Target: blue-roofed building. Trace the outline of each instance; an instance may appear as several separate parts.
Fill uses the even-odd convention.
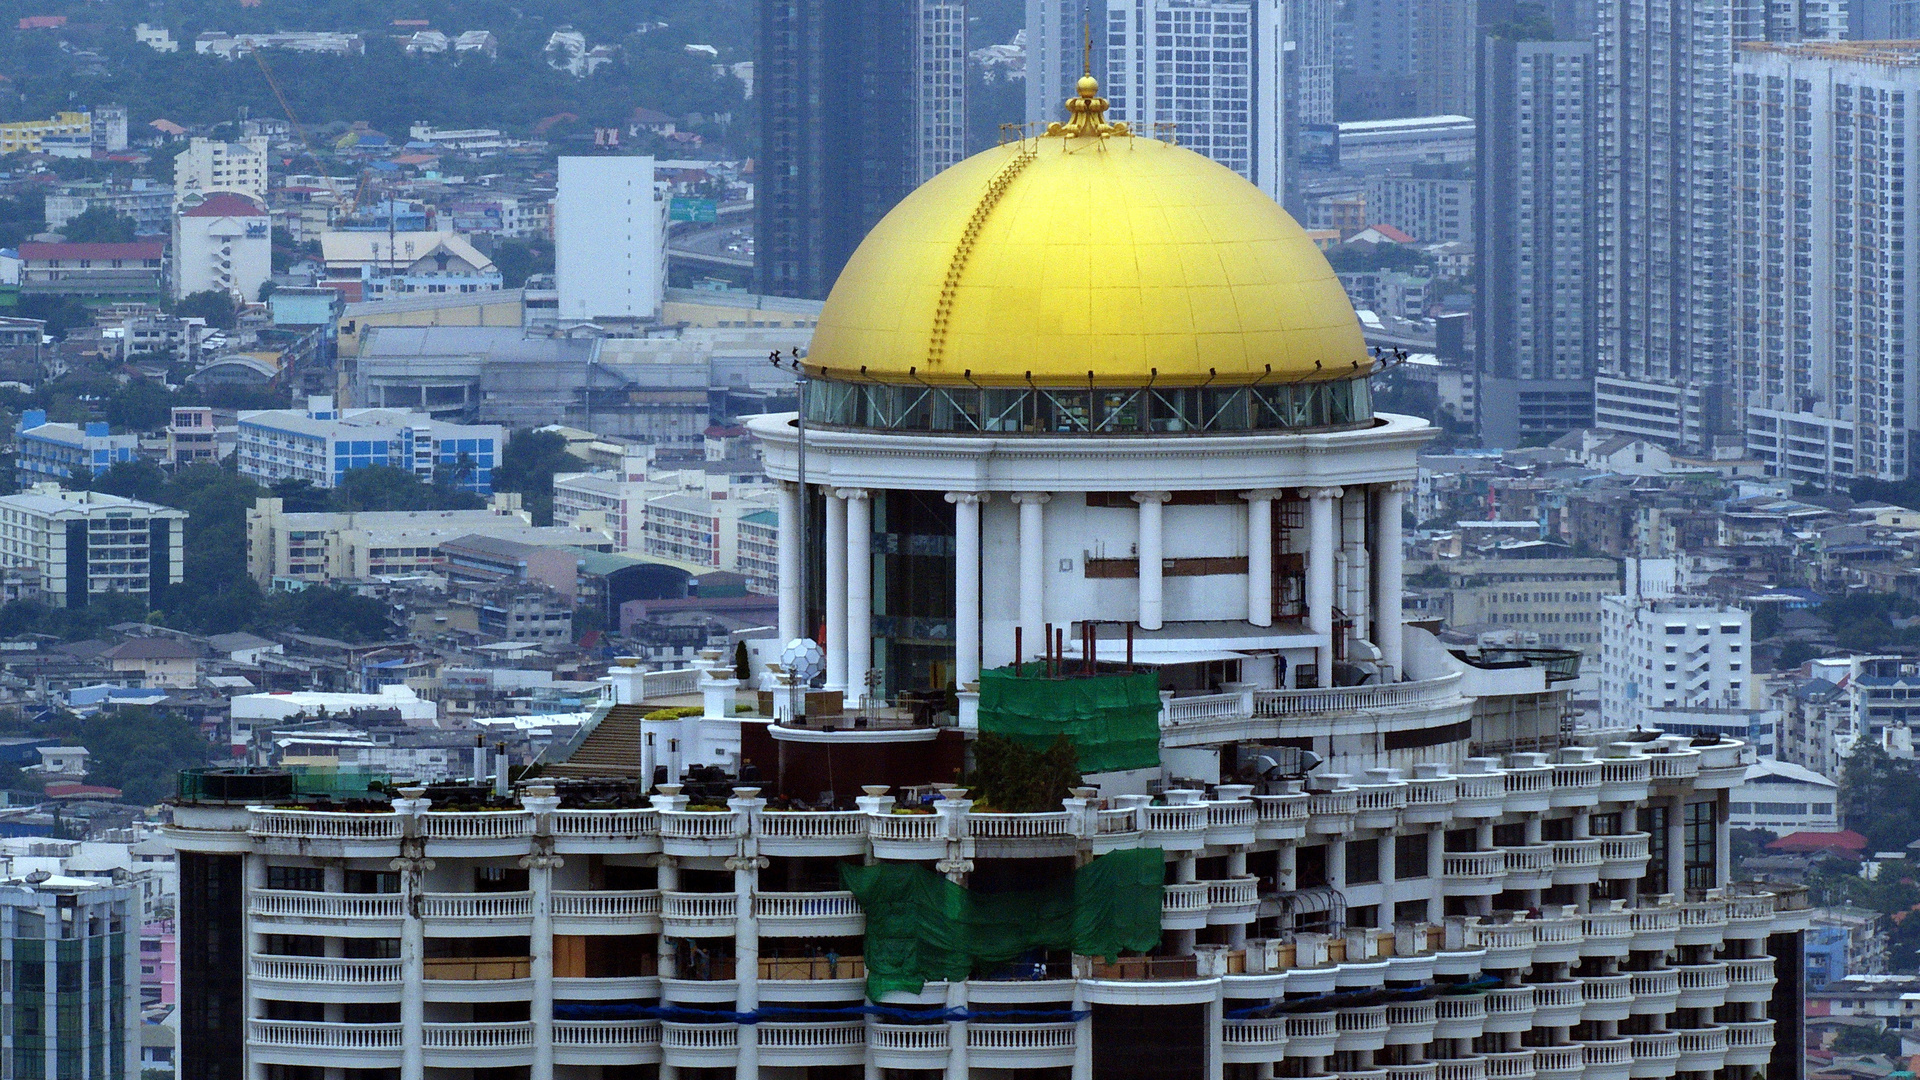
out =
[[[305,410],[265,410],[240,413],[236,456],[240,472],[267,483],[285,479],[304,479],[321,488],[334,488],[349,470],[377,466],[401,468],[430,484],[438,477],[457,489],[479,494],[491,494],[491,478],[505,444],[505,430],[497,425],[460,425],[435,420],[426,413],[392,409],[334,409],[331,398],[314,397]]]
[[[63,482],[80,475],[99,475],[117,463],[131,461],[137,454],[138,436],[133,434],[112,435],[105,422],[89,422],[83,426],[48,422],[45,410],[25,410],[16,429],[16,476],[19,487],[25,489],[39,482],[58,481]]]

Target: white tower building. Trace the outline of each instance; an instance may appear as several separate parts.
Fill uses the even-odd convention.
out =
[[[610,671],[613,703],[516,786],[507,775],[322,805],[283,773],[187,776],[169,834],[181,853],[182,1070],[208,1080],[382,1068],[404,1080],[458,1080],[483,1067],[542,1080],[836,1077],[1458,1080],[1740,1080],[1799,1075],[1798,970],[1805,890],[1731,882],[1727,795],[1752,757],[1741,740],[1561,728],[1576,652],[1456,653],[1401,619],[1401,523],[1427,422],[1371,409],[1371,360],[1328,262],[1274,202],[1221,165],[1116,124],[1088,78],[1066,124],[972,157],[916,191],[866,236],[826,303],[806,366],[804,413],[754,418],[769,474],[783,482],[778,666],[751,673],[764,693],[748,696],[719,649],[685,672]]]
[[[191,138],[187,148],[174,158],[174,199],[176,209],[191,196],[225,192],[242,194],[264,204],[268,193],[268,138],[261,136],[230,143],[198,137]]]
[[[566,324],[602,319],[643,320],[658,318],[666,279],[666,202],[656,189],[652,156],[560,157],[554,221],[558,316]]]
[[[219,192],[181,204],[175,212],[173,246],[173,291],[176,299],[206,290],[227,294],[243,304],[256,301],[261,287],[272,274],[271,219],[263,206],[247,196],[229,192]]]

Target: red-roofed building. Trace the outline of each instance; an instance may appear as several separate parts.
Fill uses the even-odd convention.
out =
[[[1822,852],[1857,858],[1865,852],[1870,842],[1866,837],[1850,829],[1836,832],[1795,832],[1780,838],[1766,845],[1767,850],[1787,854],[1808,854]]]
[[[130,243],[24,243],[20,245],[22,292],[97,297],[137,297],[161,294],[166,246],[161,240]]]
[[[1410,244],[1415,242],[1415,238],[1400,229],[1388,224],[1371,224],[1349,237],[1346,242],[1376,244],[1381,243]]]
[[[242,303],[254,301],[271,272],[271,221],[265,209],[251,197],[235,192],[217,191],[183,204],[174,223],[174,296],[179,298],[205,291],[225,293]]]

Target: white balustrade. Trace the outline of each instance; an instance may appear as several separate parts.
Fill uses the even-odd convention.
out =
[[[396,959],[356,959],[256,954],[250,957],[249,972],[252,978],[269,981],[356,986],[381,986],[398,985],[402,978],[401,963]]]
[[[699,893],[666,891],[661,893],[662,903],[662,918],[669,920],[707,921],[735,919],[738,908],[738,896],[734,893]]]
[[[851,893],[846,891],[762,893],[753,897],[753,909],[755,917],[766,919],[839,919],[863,915],[863,911]]]
[[[871,1049],[880,1051],[946,1052],[950,1046],[950,1029],[947,1024],[884,1024],[876,1023],[868,1029],[867,1044]]]
[[[975,1021],[967,1025],[967,1046],[971,1050],[1008,1051],[1033,1051],[1070,1049],[1074,1046],[1077,1024],[1071,1023],[997,1024]]]
[[[1151,805],[1145,808],[1147,832],[1154,834],[1168,834],[1191,833],[1197,835],[1204,833],[1207,826],[1209,813],[1208,806],[1202,803],[1180,805]]]
[[[1435,1061],[1436,1071],[1436,1080],[1486,1080],[1487,1076],[1485,1058],[1478,1056]]]
[[[864,1046],[867,1026],[861,1020],[824,1022],[764,1022],[756,1026],[759,1046],[765,1050],[830,1050]]]
[[[1163,706],[1162,726],[1174,726],[1214,720],[1226,720],[1247,718],[1244,695],[1235,693],[1174,697]]]
[[[651,700],[659,698],[689,696],[700,693],[700,684],[705,674],[698,667],[655,672],[647,672],[642,675],[641,688],[642,700]]]
[[[1556,871],[1574,871],[1599,867],[1602,863],[1602,840],[1598,838],[1549,841],[1548,845],[1552,851],[1553,864]]]
[[[1254,695],[1255,715],[1262,717],[1280,717],[1314,713],[1368,711],[1392,706],[1422,704],[1455,696],[1460,675],[1456,672],[1428,680],[1337,688],[1255,690]]]
[[[1263,827],[1282,827],[1303,825],[1308,817],[1308,796],[1303,792],[1293,792],[1284,794],[1253,796],[1257,811],[1257,824]]]
[[[1476,878],[1503,877],[1506,871],[1506,857],[1502,850],[1466,852],[1447,852],[1443,854],[1443,875],[1447,877]]]
[[[755,829],[762,842],[801,842],[823,840],[848,840],[866,836],[869,815],[866,811],[813,812],[783,811],[764,812],[758,816]]]
[[[872,814],[868,823],[869,838],[876,841],[907,843],[921,843],[938,841],[944,838],[943,820],[940,816],[932,814],[896,814]]]
[[[1493,1052],[1484,1055],[1486,1080],[1524,1080],[1535,1075],[1535,1053],[1531,1048],[1517,1051]]]
[[[556,1047],[610,1049],[657,1047],[661,1041],[661,1027],[659,1022],[650,1020],[576,1021],[556,1020],[553,1025],[553,1042]]]
[[[657,810],[649,809],[559,810],[552,815],[552,833],[557,838],[607,840],[634,840],[659,835],[659,819]]]
[[[1579,1044],[1533,1048],[1535,1074],[1543,1073],[1564,1074],[1580,1071],[1584,1068],[1582,1048]]]
[[[1680,1053],[1678,1036],[1667,1031],[1643,1034],[1632,1034],[1627,1037],[1631,1042],[1633,1059],[1637,1062],[1655,1062],[1677,1059]]]
[[[1627,910],[1586,912],[1580,918],[1583,940],[1592,943],[1602,943],[1611,941],[1628,942],[1634,935],[1633,913]]]
[[[250,893],[250,913],[255,916],[325,921],[398,920],[406,913],[403,898],[396,893],[351,894],[257,889]]]
[[[1282,1047],[1286,1041],[1286,1030],[1284,1020],[1280,1018],[1225,1019],[1222,1032],[1223,1043],[1229,1046],[1250,1047]]]
[[[1108,836],[1129,834],[1138,832],[1138,815],[1134,809],[1101,809],[1096,812],[1096,830],[1099,835]]]
[[[531,1048],[533,1044],[533,1026],[530,1021],[497,1023],[427,1023],[423,1025],[422,1044],[429,1049],[475,1051]]]
[[[1068,815],[1064,812],[1036,813],[976,813],[968,814],[968,827],[974,839],[1001,840],[1025,840],[1070,837],[1074,835]]]
[[[1554,868],[1554,850],[1548,844],[1511,846],[1500,849],[1505,854],[1505,870],[1506,874],[1528,877],[1550,876]]]
[[[533,815],[527,811],[504,810],[495,812],[452,812],[430,811],[422,818],[422,833],[430,840],[450,841],[513,840],[532,836],[534,823]]]
[[[261,806],[249,807],[249,834],[255,837],[266,839],[323,840],[365,842],[397,841],[403,835],[404,823],[400,816],[390,812],[358,813],[275,809]]]
[[[253,1044],[266,1047],[319,1050],[364,1051],[398,1051],[402,1044],[401,1025],[397,1023],[377,1024],[358,1024],[267,1020],[250,1020],[248,1027],[248,1039]]]
[[[552,895],[552,912],[557,917],[603,918],[627,918],[656,917],[661,913],[661,893],[657,890],[635,890],[631,891],[555,891]]]
[[[1775,1021],[1770,1020],[1729,1022],[1725,1026],[1726,1041],[1729,1050],[1771,1050],[1775,1042]]]
[[[731,811],[663,811],[659,813],[661,838],[670,840],[716,842],[730,840],[736,836],[736,814]]]
[[[668,1021],[661,1024],[661,1045],[668,1050],[709,1051],[735,1050],[738,1046],[738,1026],[727,1023],[701,1024],[672,1022]]]
[[[1662,751],[1647,754],[1651,779],[1655,781],[1677,781],[1690,779],[1698,775],[1701,763],[1700,752],[1690,749]]]
[[[504,892],[500,893],[428,893],[421,896],[421,913],[424,918],[471,921],[489,921],[505,919],[526,919],[532,914],[532,896],[530,892]]]
[[[1409,1064],[1385,1066],[1387,1080],[1435,1080],[1437,1068],[1434,1062],[1422,1062]]]

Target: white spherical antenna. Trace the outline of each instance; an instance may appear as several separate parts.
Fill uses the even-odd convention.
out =
[[[788,643],[782,654],[782,663],[792,674],[797,685],[807,685],[823,671],[824,653],[818,643],[810,639],[796,638]]]

